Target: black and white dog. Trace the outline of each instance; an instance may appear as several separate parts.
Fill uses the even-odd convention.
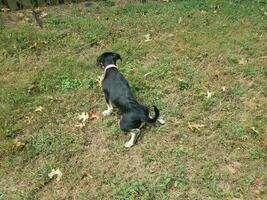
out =
[[[148,108],[138,103],[132,93],[128,81],[124,77],[118,70],[118,67],[116,66],[116,62],[118,59],[122,61],[121,57],[119,54],[111,52],[105,52],[97,58],[98,65],[100,65],[104,72],[101,78],[102,85],[108,109],[103,112],[103,116],[107,116],[111,114],[113,109],[112,104],[118,107],[122,114],[119,124],[122,131],[131,133],[131,138],[126,144],[125,142],[125,147],[129,147],[133,146],[136,142],[140,134],[140,129],[143,123],[154,123],[158,120],[159,116],[159,111],[155,105],[154,107],[155,117],[153,118],[150,117]]]

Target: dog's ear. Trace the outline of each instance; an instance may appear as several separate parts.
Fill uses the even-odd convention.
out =
[[[113,60],[115,64],[117,60],[121,60],[122,62],[122,60],[121,56],[117,53],[114,53],[113,56]]]
[[[97,65],[101,65],[103,61],[103,55],[100,55],[97,59]]]

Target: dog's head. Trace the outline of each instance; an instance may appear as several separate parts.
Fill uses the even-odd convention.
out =
[[[122,61],[121,56],[117,53],[110,52],[106,52],[102,54],[97,58],[97,63],[100,67],[101,65],[101,68],[105,68],[108,65],[112,64],[116,65],[116,62],[118,59]]]

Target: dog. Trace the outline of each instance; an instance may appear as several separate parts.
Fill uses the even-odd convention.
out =
[[[117,60],[123,61],[121,57],[118,53],[110,52],[106,52],[97,57],[97,64],[102,67],[103,73],[101,79],[102,87],[107,105],[107,110],[103,111],[103,116],[108,116],[112,113],[113,109],[112,104],[119,108],[119,109],[122,114],[121,118],[119,122],[119,126],[122,131],[126,133],[130,133],[131,137],[129,141],[124,144],[126,148],[132,147],[137,141],[140,134],[140,130],[141,126],[145,123],[155,123],[159,118],[160,113],[157,107],[153,105],[155,115],[152,119],[149,114],[149,111],[147,107],[139,103],[133,95],[128,82],[121,73],[120,73],[116,64]]]

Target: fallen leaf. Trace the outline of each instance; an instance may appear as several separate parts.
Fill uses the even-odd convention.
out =
[[[21,142],[16,139],[15,140],[15,144],[16,148],[21,150],[22,149],[27,145],[23,142]]]
[[[58,167],[57,170],[52,169],[51,173],[48,174],[49,178],[51,179],[56,175],[57,176],[56,180],[59,181],[61,179],[62,175],[62,173],[59,169]]]
[[[230,174],[234,175],[237,171],[233,166],[229,165],[228,164],[227,168],[230,173]]]
[[[226,87],[224,86],[220,88],[223,90],[221,91],[225,92],[226,91]]]
[[[242,59],[238,61],[238,62],[239,65],[243,65],[247,63],[247,59],[246,61],[243,57]]]
[[[196,129],[196,130],[200,131],[200,127],[201,128],[205,126],[201,124],[190,124],[190,122],[188,122],[188,128],[192,131]]]
[[[89,116],[90,115],[86,112],[82,112],[79,116],[79,120],[82,121],[83,124],[88,120]]]
[[[251,130],[255,133],[259,134],[259,130],[258,132],[255,127],[251,127]]]
[[[11,10],[8,8],[2,8],[1,11],[3,12],[7,12]]]
[[[150,72],[149,72],[145,74],[144,77],[145,78],[152,73]]]
[[[207,98],[211,98],[212,94],[212,92],[208,91],[207,92]]]
[[[26,116],[25,119],[26,120],[28,124],[30,124],[34,118],[34,116]]]
[[[96,119],[96,120],[100,119],[100,115],[95,111],[91,111],[87,114],[89,115],[89,119],[91,120]]]
[[[81,178],[82,179],[84,179],[86,177],[93,178],[93,177],[90,173],[86,172],[83,172]]]
[[[162,125],[166,124],[165,123],[165,120],[161,118],[158,118],[158,122]]]
[[[182,17],[179,17],[178,23],[179,25],[182,21]]]
[[[150,35],[151,36],[150,34],[148,34],[144,35],[145,39],[146,37],[145,42],[151,41]]]
[[[219,70],[215,70],[215,72],[214,73],[217,78],[221,76],[221,72]]]
[[[36,108],[35,111],[36,112],[42,112],[43,108],[44,107],[40,106]]]

